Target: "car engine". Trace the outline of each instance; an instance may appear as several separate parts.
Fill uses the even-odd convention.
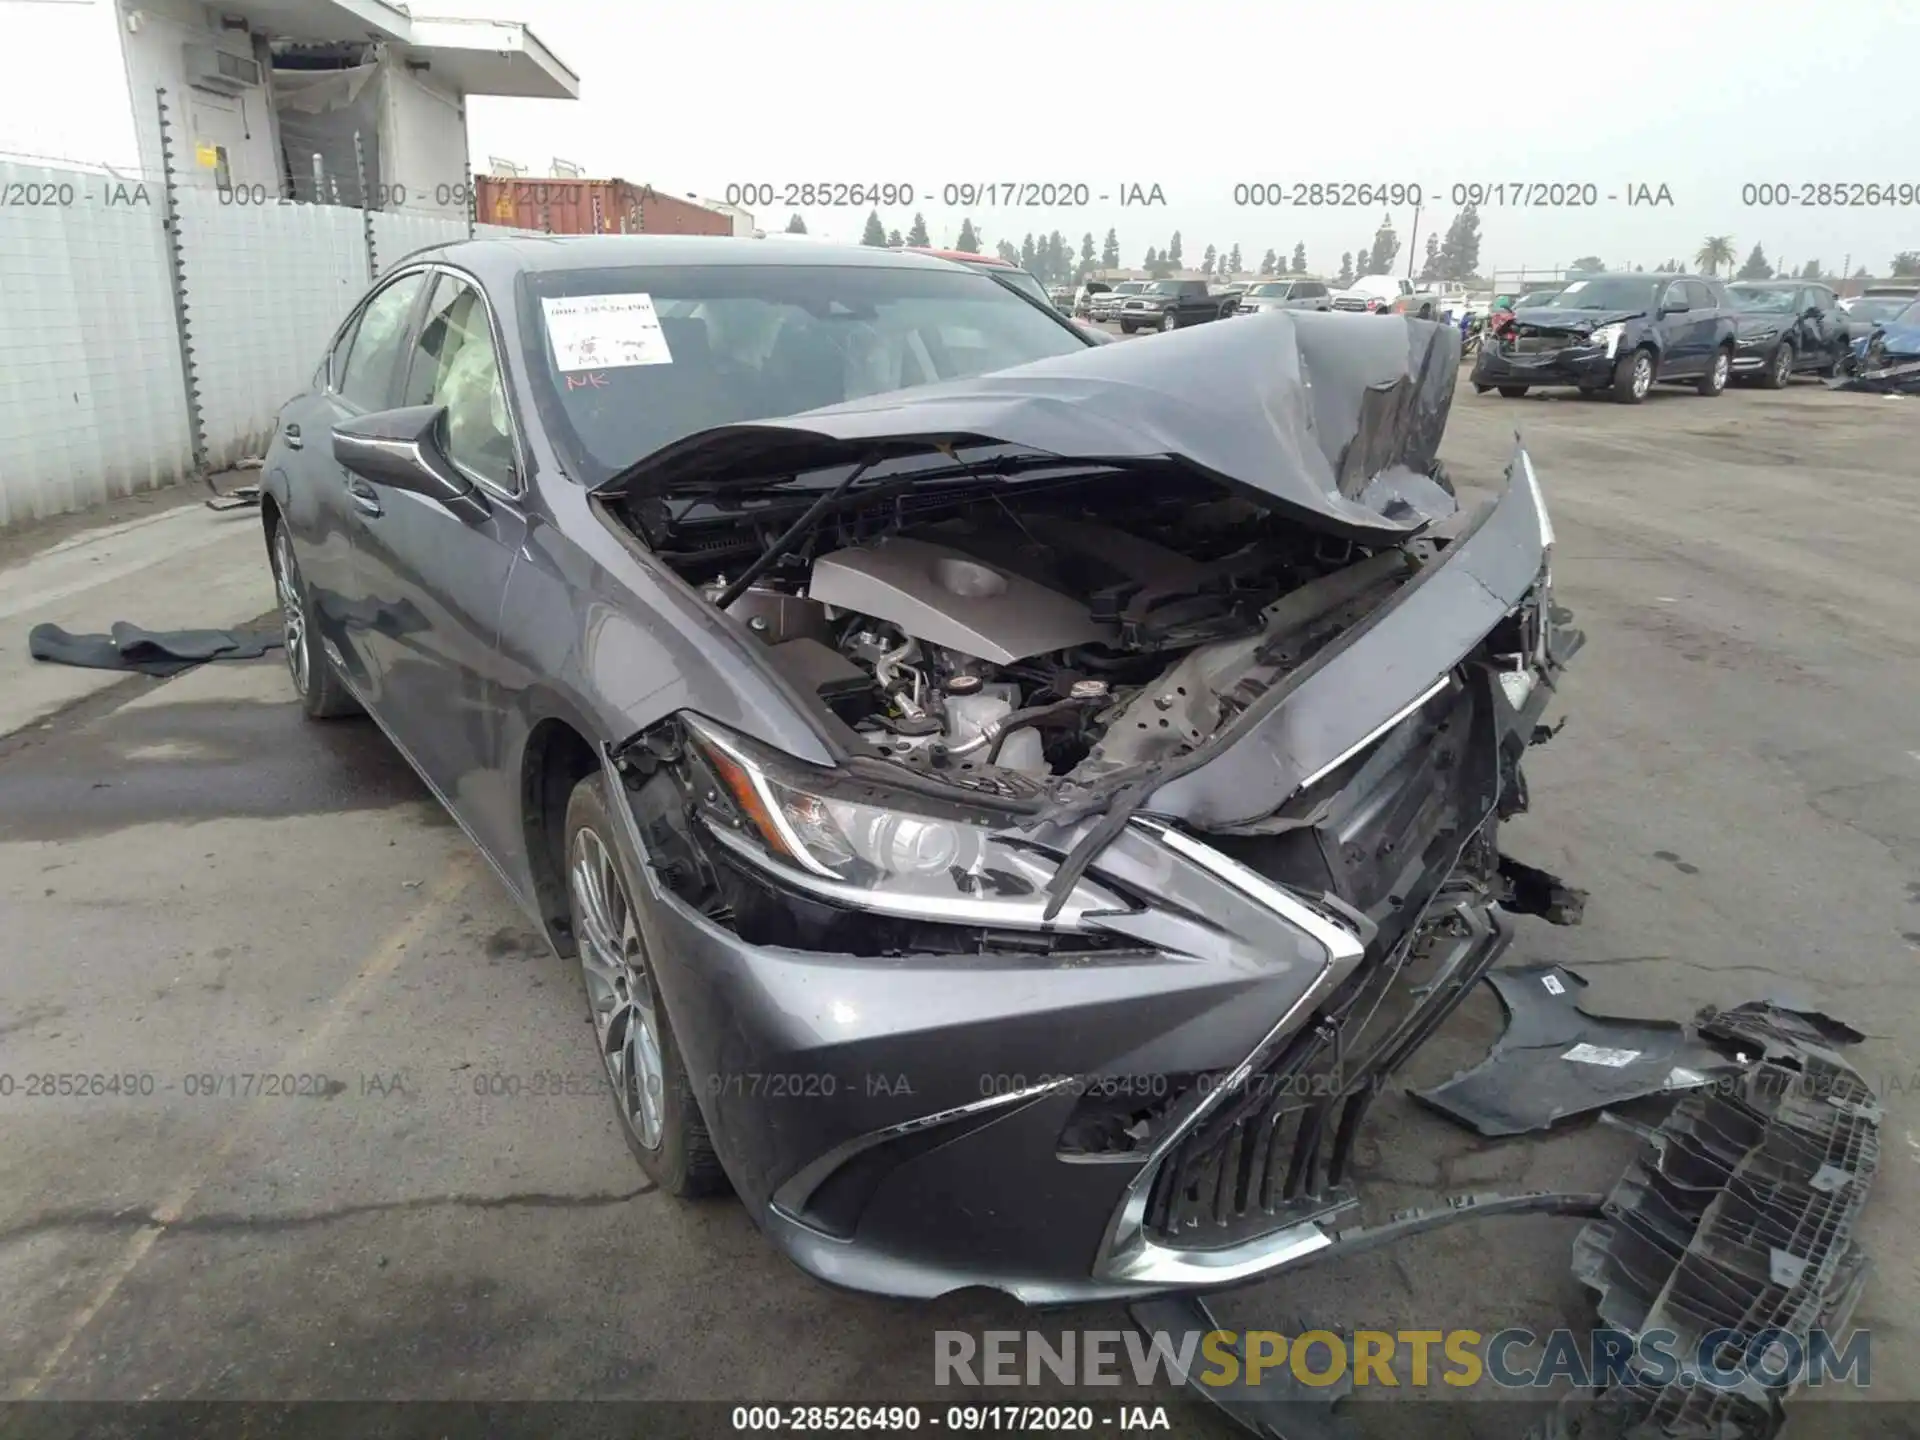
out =
[[[1139,512],[1121,502],[1110,509],[1126,528],[1093,517],[1085,503],[1024,507],[975,506],[927,523],[840,534],[737,596],[728,609],[770,646],[776,664],[798,687],[814,693],[878,755],[959,781],[1003,788],[1008,776],[1079,778],[1192,749],[1314,647],[1277,645],[1281,629],[1335,620],[1320,643],[1358,616],[1356,586],[1333,579],[1353,569],[1370,576],[1369,603],[1401,576],[1393,564],[1366,571],[1364,550],[1304,533],[1237,499],[1180,494],[1172,485]],[[726,590],[721,575],[702,586],[710,601]]]

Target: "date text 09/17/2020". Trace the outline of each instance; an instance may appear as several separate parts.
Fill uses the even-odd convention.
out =
[[[743,181],[726,184],[722,197],[725,203],[748,208],[855,208],[908,207],[920,204],[960,209],[1053,208],[1082,208],[1095,204],[1165,207],[1169,203],[1163,187],[1155,181],[1015,180],[980,180],[921,185],[908,182],[787,182]]]
[[[1368,208],[1449,203],[1460,208],[1592,208],[1607,203],[1641,206],[1670,207],[1676,202],[1666,183],[1636,182],[1603,186],[1597,182],[1512,180],[1461,182],[1436,187],[1410,181],[1355,182],[1262,180],[1236,182],[1231,191],[1231,203],[1240,208]]]

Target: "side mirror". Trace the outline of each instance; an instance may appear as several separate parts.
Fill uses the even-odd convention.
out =
[[[1825,312],[1823,307],[1815,305],[1807,308],[1802,317],[1809,320],[1816,320],[1822,317]]]
[[[448,458],[442,438],[446,406],[419,405],[372,413],[336,425],[331,433],[334,458],[347,469],[374,484],[431,498],[467,522],[484,518],[491,510],[485,499]]]
[[[1660,305],[1660,315],[1687,313],[1691,307],[1684,297],[1671,297]]]

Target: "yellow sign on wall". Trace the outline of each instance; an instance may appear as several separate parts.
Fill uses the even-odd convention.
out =
[[[203,142],[196,144],[195,153],[196,162],[203,168],[217,168],[219,164],[219,150],[217,146]]]

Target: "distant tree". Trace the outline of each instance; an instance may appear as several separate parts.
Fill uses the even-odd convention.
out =
[[[996,252],[1000,258],[1012,264],[1018,265],[1022,263],[1022,257],[1019,249],[1008,241],[1003,239],[996,243]]]
[[[1668,258],[1655,267],[1655,273],[1680,273],[1681,267],[1676,259]]]
[[[931,241],[926,221],[923,214],[916,212],[905,243],[911,246],[930,247]]]
[[[1449,281],[1463,281],[1477,273],[1481,237],[1477,208],[1469,203],[1457,213],[1449,225],[1441,246],[1442,261],[1441,270],[1442,278]]]
[[[1240,246],[1236,243],[1231,247],[1227,257],[1227,271],[1230,276],[1238,275],[1243,269],[1243,260]]]
[[[795,234],[805,234],[809,232],[802,216],[797,211],[791,215],[786,227],[786,233]]]
[[[1289,268],[1290,273],[1299,273],[1303,274],[1307,272],[1307,257],[1304,242],[1295,244]]]
[[[1163,255],[1164,261],[1172,269],[1183,268],[1182,241],[1181,233],[1177,230],[1172,235],[1170,243]]]
[[[1354,266],[1354,258],[1351,252],[1346,252],[1342,254],[1340,267],[1336,277],[1336,284],[1343,288],[1350,285],[1355,277]]]
[[[1107,269],[1118,269],[1120,262],[1120,251],[1116,229],[1110,228],[1105,239],[1101,253],[1101,267]]]
[[[1259,274],[1263,276],[1271,276],[1277,272],[1278,262],[1274,248],[1269,248],[1262,257],[1259,268]]]
[[[1051,282],[1057,284],[1066,279],[1071,272],[1073,261],[1073,252],[1071,244],[1060,231],[1056,230],[1049,235],[1049,258],[1052,270]]]
[[[1372,265],[1372,273],[1391,273],[1392,267],[1401,247],[1399,239],[1391,224],[1390,215],[1383,215],[1383,219],[1376,233],[1369,254]]]
[[[1902,251],[1894,256],[1891,265],[1891,275],[1895,277],[1920,276],[1920,251]]]
[[[1215,272],[1217,260],[1217,252],[1215,247],[1209,243],[1202,254],[1201,273],[1211,277]]]
[[[1736,278],[1744,280],[1760,280],[1773,278],[1774,270],[1765,257],[1761,244],[1756,243],[1746,260],[1739,270]]]
[[[1732,245],[1732,237],[1727,235],[1711,235],[1704,238],[1694,257],[1695,261],[1707,275],[1716,275],[1721,264],[1732,266],[1735,257]]]
[[[1150,246],[1146,251],[1141,262],[1141,268],[1150,272],[1154,269],[1157,263],[1156,252],[1154,248]]]
[[[954,247],[957,251],[967,253],[980,253],[980,239],[969,217],[964,219]]]
[[[895,228],[887,233],[887,243],[889,247],[901,247],[906,243],[899,229]]]
[[[1430,231],[1427,237],[1425,253],[1420,275],[1421,280],[1426,283],[1434,282],[1443,278],[1442,273],[1443,260],[1438,232]]]
[[[1634,273],[1644,273],[1644,266],[1637,264],[1634,267]]]
[[[1800,270],[1798,278],[1809,280],[1818,280],[1822,278],[1824,273],[1819,260],[1815,259],[1806,262]]]
[[[1356,276],[1376,273],[1372,264],[1372,258],[1370,250],[1363,247],[1358,253],[1354,261]]]
[[[1096,267],[1097,254],[1093,233],[1088,231],[1084,236],[1080,251],[1077,278],[1083,278]]]
[[[1604,261],[1596,255],[1585,255],[1570,262],[1569,271],[1575,273],[1595,273],[1604,271],[1606,267]]]
[[[1032,269],[1035,261],[1035,243],[1033,234],[1028,233],[1023,239],[1016,254],[1017,261],[1026,268]]]
[[[876,210],[872,210],[864,228],[861,244],[872,247],[885,248],[887,241],[886,230]]]

